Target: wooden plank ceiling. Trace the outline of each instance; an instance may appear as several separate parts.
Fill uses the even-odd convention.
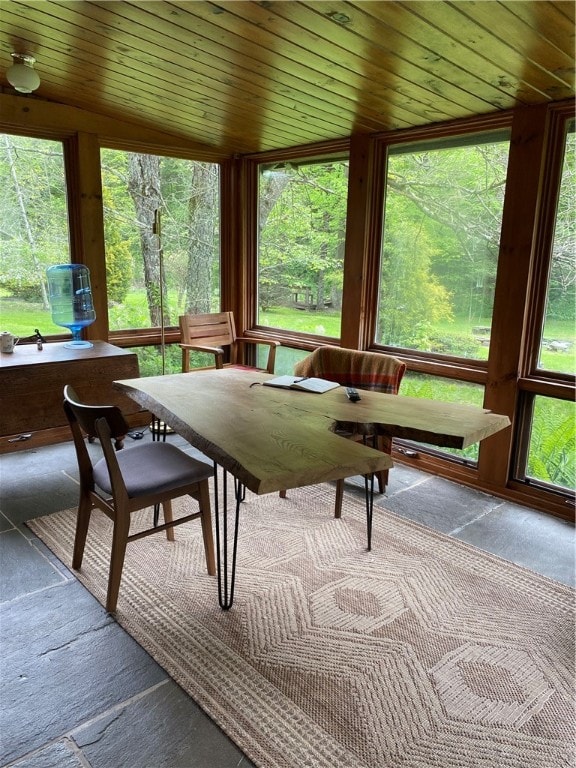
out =
[[[90,2],[39,0],[3,0],[0,9],[0,79],[3,93],[14,93],[4,76],[12,51],[33,53],[41,84],[34,97],[91,110],[207,145],[224,156],[251,153],[345,137],[355,132],[377,132],[426,124],[514,107],[561,100],[574,96],[574,3],[514,0],[506,2],[369,1],[179,2]]]

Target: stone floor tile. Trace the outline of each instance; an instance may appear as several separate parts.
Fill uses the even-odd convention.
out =
[[[10,768],[86,768],[86,763],[80,760],[80,756],[68,741],[61,741],[48,746],[11,764]]]
[[[39,491],[36,495],[19,497],[5,498],[0,502],[0,507],[3,515],[15,525],[19,525],[27,520],[43,516],[66,509],[76,508],[78,503],[78,486],[70,482],[63,487],[56,486],[43,493]]]
[[[574,526],[570,523],[535,510],[510,503],[503,502],[488,514],[468,524],[455,534],[457,538],[491,552],[499,556],[573,587],[576,583],[575,557],[576,553],[576,539]]]
[[[451,534],[453,530],[461,527],[486,514],[500,502],[484,493],[462,486],[439,477],[429,476],[425,481],[412,485],[408,491],[402,491],[387,497],[378,504],[395,513],[413,521],[427,525],[446,534]]]
[[[135,641],[126,634],[115,621],[78,582],[69,581],[60,586],[34,593],[0,606],[0,700],[2,704],[0,711],[0,765],[16,759],[49,742],[60,738],[71,729],[167,678],[166,674]]]
[[[8,601],[18,597],[62,582],[64,577],[45,556],[26,538],[16,528],[0,534],[0,561],[2,568],[2,578],[0,582],[0,602]]]
[[[248,768],[252,765],[234,744],[174,682],[170,681],[157,687],[121,708],[105,714],[97,720],[73,732],[72,736],[89,761],[91,768],[203,768]]]
[[[14,526],[12,522],[4,515],[0,512],[0,533],[11,529],[15,527]]]

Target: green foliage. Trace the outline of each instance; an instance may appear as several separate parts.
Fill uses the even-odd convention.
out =
[[[0,232],[0,285],[8,287],[18,296],[42,296],[46,286],[46,267],[70,261],[69,248],[67,202],[62,144],[56,141],[0,134],[0,208],[2,212],[2,224]]]
[[[472,334],[443,333],[431,331],[428,336],[429,350],[441,354],[453,355],[477,359],[481,357],[481,351],[479,343]]]
[[[451,349],[437,338],[437,326],[457,316],[467,316],[471,324],[475,318],[491,315],[497,259],[504,184],[507,162],[507,141],[467,146],[445,146],[421,150],[392,152],[389,159],[382,260],[381,294],[377,339],[385,344],[422,350],[473,356],[477,345],[470,341]]]
[[[160,346],[154,346],[138,347],[131,349],[137,354],[139,365],[139,372],[141,377],[146,377],[167,374],[177,373],[181,372],[181,355],[179,347],[175,345],[167,345],[165,348],[164,371],[162,364],[162,350]]]
[[[338,304],[342,287],[343,257],[346,218],[348,161],[332,161],[289,166],[264,168],[260,176],[259,303],[261,312],[280,303],[290,303],[294,288],[307,289],[312,293],[313,303],[320,307],[327,301]]]
[[[41,287],[39,283],[29,277],[24,276],[20,278],[16,277],[11,278],[7,277],[0,282],[1,287],[15,298],[25,301],[38,302],[42,299]]]
[[[106,255],[108,280],[112,287],[111,300],[118,300],[128,282],[128,297],[143,288],[147,288],[145,311],[131,317],[136,329],[160,324],[160,300],[162,296],[165,325],[176,324],[178,315],[186,311],[215,311],[219,306],[219,170],[217,165],[175,158],[136,154],[122,151],[105,149],[101,151],[105,215]],[[111,329],[127,328],[123,313],[112,311],[116,307],[111,307]],[[160,239],[153,236],[154,207],[161,213]],[[140,170],[141,174],[130,174],[130,168]],[[161,275],[164,287],[161,293]],[[160,254],[163,266],[161,271]]]
[[[527,470],[527,476],[573,490],[576,485],[576,430],[575,407],[573,402],[561,401],[546,397],[536,397]]]
[[[133,260],[132,247],[129,234],[125,228],[119,226],[117,217],[110,215],[105,217],[104,225],[106,248],[106,271],[108,300],[109,304],[116,303],[122,303],[125,299],[132,283]],[[110,192],[106,187],[103,191],[103,198],[105,210],[111,211],[114,203]]]

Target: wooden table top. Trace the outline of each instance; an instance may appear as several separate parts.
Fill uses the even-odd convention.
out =
[[[271,375],[235,369],[223,369],[117,381],[113,384],[167,423],[194,446],[229,471],[252,491],[260,494],[368,473],[392,467],[389,455],[334,434],[335,427],[355,425],[369,433],[375,431],[450,447],[466,447],[510,425],[507,417],[489,413],[478,407],[362,391],[359,403],[348,401],[343,387],[319,394],[261,386]]]

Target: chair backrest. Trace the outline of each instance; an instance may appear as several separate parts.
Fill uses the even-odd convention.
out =
[[[82,403],[74,390],[69,384],[64,387],[64,409],[70,425],[78,462],[81,486],[86,490],[93,491],[95,486],[92,460],[86,446],[84,432],[90,436],[98,436],[105,458],[109,476],[113,489],[113,496],[115,500],[121,492],[127,499],[127,493],[111,442],[114,438],[116,450],[122,448],[124,436],[128,433],[129,428],[119,408],[115,406],[89,405]]]
[[[105,418],[109,426],[111,437],[120,442],[129,431],[129,427],[121,411],[117,406],[107,405],[88,405],[82,402],[75,391],[69,384],[64,387],[64,408],[67,414],[72,414],[82,430],[90,436],[95,436],[97,432],[96,427],[96,419]]]
[[[397,394],[406,368],[405,363],[392,356],[373,352],[362,351],[329,346],[322,346],[313,351],[309,356],[295,365],[294,372],[296,376],[312,376],[335,381],[344,386],[348,386],[391,394]]]
[[[236,334],[233,313],[228,312],[201,314],[193,314],[183,315],[179,317],[182,343],[211,347],[219,347],[232,345],[236,338]]]
[[[64,411],[69,422],[77,458],[81,486],[90,491],[94,491],[94,476],[92,460],[87,448],[84,433],[92,437],[99,436],[105,456],[106,454],[106,439],[111,448],[111,438],[114,438],[116,449],[122,448],[122,442],[129,428],[120,409],[114,405],[87,405],[82,402],[72,387],[68,383],[64,388]],[[111,477],[119,474],[119,470],[110,471],[110,466],[109,471]],[[107,429],[103,429],[105,423]]]

